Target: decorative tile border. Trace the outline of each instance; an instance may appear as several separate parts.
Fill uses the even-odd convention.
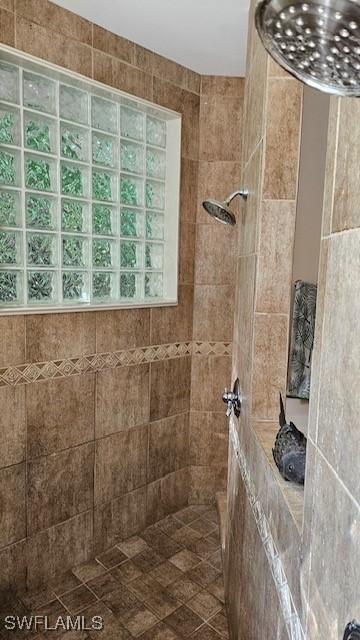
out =
[[[230,416],[230,438],[239,465],[240,471],[246,490],[249,502],[252,508],[257,527],[264,547],[274,581],[290,640],[305,640],[305,636],[301,624],[286,577],[279,553],[276,548],[267,519],[263,510],[261,504],[256,495],[256,489],[251,477],[244,452],[241,448],[238,434],[233,416]]]
[[[52,379],[68,377],[108,369],[188,356],[195,354],[206,355],[231,355],[231,343],[215,342],[178,342],[174,343],[112,352],[102,353],[44,362],[38,362],[19,365],[6,368],[0,368],[0,386],[14,386]]]

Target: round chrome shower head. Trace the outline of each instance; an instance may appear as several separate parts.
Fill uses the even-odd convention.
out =
[[[360,96],[360,4],[355,0],[323,0],[304,2],[292,2],[288,0],[260,0],[257,5],[255,15],[256,28],[266,49],[276,62],[302,82],[322,91],[341,96]]]
[[[233,226],[236,224],[236,220],[235,216],[232,212],[228,206],[226,202],[219,202],[215,200],[207,200],[202,203],[206,211],[220,223],[227,224]]]

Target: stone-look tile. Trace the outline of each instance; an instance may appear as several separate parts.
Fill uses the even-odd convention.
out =
[[[185,550],[180,551],[171,558],[170,557],[170,562],[181,571],[185,573],[186,572],[198,564],[199,564],[199,557],[187,549],[183,549]]]
[[[215,628],[218,633],[219,633],[221,637],[225,638],[229,638],[228,631],[228,625],[225,612],[224,610],[222,611],[217,614],[209,621],[209,625],[210,625]]]
[[[153,83],[152,76],[137,68],[113,58],[112,62],[113,72],[113,78],[112,85],[116,88],[144,99],[152,100],[153,96]]]
[[[103,574],[106,570],[98,561],[94,559],[83,563],[77,566],[72,570],[74,574],[78,577],[81,582],[87,582]]]
[[[268,77],[271,78],[285,78],[292,79],[291,75],[284,69],[279,65],[269,56],[268,71]]]
[[[0,562],[1,566],[0,579],[0,589],[5,591],[9,590],[14,591],[24,590],[26,586],[27,560],[26,555],[26,540],[21,540],[21,541],[5,548],[0,551]]]
[[[296,210],[296,202],[274,202],[268,201],[262,203],[260,215],[260,230],[255,310],[261,313],[289,313],[290,307],[293,264],[293,251]]]
[[[299,139],[301,124],[302,94],[302,86],[297,80],[279,79],[269,79],[266,118],[266,139],[263,195],[264,199],[295,199],[297,191],[299,154]]]
[[[200,101],[199,96],[191,92],[179,88],[173,84],[154,77],[153,88],[153,99],[155,103],[181,113],[183,117],[182,122],[182,131],[181,156],[195,160],[198,160],[199,136],[199,124]]]
[[[24,318],[20,316],[4,316],[0,318],[0,366],[5,367],[25,363],[25,341]]]
[[[144,573],[147,573],[151,571],[156,567],[164,562],[165,558],[160,554],[153,549],[149,547],[138,554],[132,560],[135,566]]]
[[[149,599],[145,601],[147,606],[154,612],[159,619],[163,619],[181,606],[181,603],[172,596],[164,589],[160,591],[153,594]]]
[[[126,586],[118,584],[118,588],[110,592],[103,597],[104,604],[117,616],[120,618],[125,614],[129,612],[139,606],[140,602],[136,596]]]
[[[141,636],[141,640],[179,640],[179,636],[170,628],[161,622],[156,625]]]
[[[322,234],[323,238],[331,233],[334,198],[336,161],[337,157],[338,131],[338,127],[341,101],[340,103],[340,98],[333,96],[330,98],[329,111],[328,132],[326,153],[325,176],[324,184],[323,205]]]
[[[150,424],[149,429],[148,460],[148,466],[147,481],[152,482],[168,474],[186,466],[188,462],[189,452],[189,413],[187,413],[161,420]]]
[[[177,512],[174,517],[180,522],[182,523],[182,526],[186,524],[189,524],[197,519],[198,515],[196,511],[196,510],[191,507],[185,507],[185,508]]]
[[[326,284],[323,333],[322,337],[318,424],[318,446],[324,454],[356,500],[360,503],[360,490],[354,470],[356,467],[357,453],[360,443],[359,432],[356,426],[360,403],[357,387],[360,354],[358,320],[360,301],[360,287],[357,275],[360,265],[360,230],[337,237],[332,237],[330,242]],[[333,376],[328,373],[332,371],[337,373]]]
[[[213,199],[222,201],[239,187],[241,176],[241,165],[239,161],[222,161],[214,160],[209,162],[201,160],[199,164],[197,218],[197,222],[207,224],[217,224],[215,220],[207,214],[202,205],[202,202],[207,199]],[[231,208],[238,218],[240,208],[240,200],[236,199],[231,203]]]
[[[240,255],[246,255],[254,253],[257,247],[257,237],[259,225],[259,200],[261,196],[261,182],[262,174],[263,146],[262,141],[257,147],[243,171],[243,186],[247,188],[249,193],[246,202],[241,200],[241,211],[239,229],[239,249]]]
[[[74,615],[78,613],[94,602],[96,600],[96,596],[84,585],[82,585],[69,593],[62,596],[61,599],[62,602],[69,611]]]
[[[9,11],[14,11],[14,4],[15,0],[0,0],[0,7]]]
[[[312,558],[309,603],[308,628],[309,637],[324,640],[329,637],[329,629],[334,638],[341,636],[348,621],[352,619],[358,606],[358,581],[357,568],[359,560],[359,524],[360,514],[359,507],[342,486],[336,476],[322,457],[317,457],[315,476],[313,482],[316,489],[316,507],[313,518],[311,546],[310,550]]]
[[[127,557],[116,545],[110,549],[99,555],[96,559],[108,569],[110,569],[126,561]]]
[[[228,420],[224,414],[205,412],[192,411],[190,415],[190,455],[189,460],[191,465],[226,465],[228,452]]]
[[[28,536],[32,534],[66,520],[77,514],[92,508],[93,500],[94,443],[88,443],[72,449],[34,460],[27,465],[27,526]]]
[[[180,285],[178,289],[178,303],[176,306],[160,307],[155,307],[151,309],[151,333],[150,344],[157,345],[181,341],[190,341],[192,337],[193,303],[193,287],[188,285]]]
[[[95,593],[98,598],[103,598],[107,595],[118,590],[119,588],[119,583],[114,576],[110,573],[104,573],[94,578],[88,582],[88,587]]]
[[[192,410],[201,412],[216,411],[223,412],[224,406],[222,399],[222,394],[225,387],[230,387],[231,381],[231,361],[230,356],[219,356],[211,355],[207,356],[199,355],[194,355],[192,361],[192,374],[191,407]]]
[[[122,563],[116,567],[112,570],[112,574],[116,580],[123,584],[127,584],[137,579],[143,575],[141,570],[130,560],[126,560],[126,561]]]
[[[197,227],[196,248],[195,284],[224,285],[233,285],[235,276],[236,235],[232,227],[228,227],[223,225],[204,225],[202,224]]]
[[[45,455],[90,441],[94,438],[95,384],[95,378],[93,374],[84,375],[32,384],[26,386],[27,439],[28,457],[32,458]]]
[[[201,589],[200,585],[192,581],[188,577],[185,573],[181,577],[167,587],[167,591],[180,601],[185,604],[197,594]]]
[[[217,528],[216,524],[213,522],[204,518],[200,517],[188,525],[189,527],[199,533],[203,536],[207,536],[208,535]]]
[[[96,314],[96,352],[110,352],[146,346],[150,344],[150,309],[122,309],[117,311],[98,311]]]
[[[279,392],[284,393],[286,384],[287,366],[287,343],[288,321],[287,316],[275,315],[266,315],[256,314],[254,325],[253,379],[252,413],[255,418],[266,420],[277,420],[278,414]]]
[[[141,427],[118,433],[96,441],[95,446],[95,471],[94,494],[95,504],[101,504],[110,501],[146,484],[146,463],[148,432],[148,427]]]
[[[25,537],[26,533],[25,494],[25,464],[19,464],[0,470],[0,548],[14,543]]]
[[[134,62],[134,43],[95,24],[93,25],[93,47],[102,51],[112,56],[120,59],[131,64]]]
[[[17,15],[16,22],[16,44],[17,48],[28,53],[86,76],[91,77],[92,73],[92,52],[90,47],[66,36],[59,32],[53,23],[54,30],[37,24]]]
[[[220,569],[221,567],[221,559],[216,563],[215,557],[214,553],[218,547],[218,543],[215,543],[212,538],[206,537],[198,540],[190,544],[187,548],[198,556],[202,560],[208,560],[215,568]]]
[[[134,42],[134,62],[135,66],[148,72],[152,74],[153,70],[153,62],[154,52],[139,45]]]
[[[141,601],[151,598],[154,594],[162,591],[162,586],[155,580],[149,575],[154,571],[150,569],[150,572],[145,573],[139,578],[133,582],[130,587],[132,593]],[[157,565],[157,566],[161,566],[162,563]]]
[[[0,468],[22,462],[25,456],[26,442],[25,402],[25,386],[17,387],[4,387],[0,388],[0,404],[1,408],[0,421],[0,431],[2,435],[2,441],[0,451]]]
[[[105,370],[97,373],[96,396],[96,411],[95,432],[97,438],[125,430],[147,423],[149,419],[149,364],[142,364]]]
[[[190,397],[191,360],[188,356],[179,358],[166,360],[151,363],[150,376],[150,420],[153,421],[189,410]],[[137,386],[137,393],[139,388],[142,388]]]
[[[92,639],[95,638],[100,638],[103,640],[131,640],[131,636],[127,630],[123,626],[119,619],[101,602],[97,602],[89,607],[88,607],[83,614],[85,617],[88,629],[91,625],[93,616],[100,616],[103,621],[103,629],[99,631],[90,631],[88,637]],[[68,640],[72,639],[71,635]]]
[[[47,0],[16,0],[16,13],[32,21],[45,27],[56,24],[59,32],[78,41],[91,46],[92,42],[92,24],[87,20]]]
[[[26,362],[39,362],[91,354],[95,353],[96,346],[95,337],[95,321],[96,313],[74,313],[35,315],[26,317]]]
[[[109,55],[93,49],[93,79],[106,85],[113,86],[113,58]]]
[[[194,281],[195,257],[195,253],[196,225],[191,223],[180,223],[179,246],[179,284],[188,284],[193,285]]]
[[[148,545],[142,538],[137,536],[132,537],[127,539],[117,545],[129,559],[133,557],[148,547]]]
[[[206,95],[208,96],[201,96],[200,105],[200,150],[199,154],[200,160],[221,160],[238,161],[241,156],[243,103],[242,96]]]
[[[189,638],[192,634],[197,629],[201,626],[202,622],[201,618],[192,611],[186,606],[182,606],[175,611],[169,616],[165,619],[165,623],[174,629],[181,637],[185,638]]]
[[[227,466],[190,466],[190,483],[189,502],[194,504],[201,503],[209,503],[213,502],[215,494],[220,491],[226,491],[227,473]]]
[[[2,8],[0,8],[0,39],[1,43],[7,45],[11,46],[15,46],[15,21],[13,13]]]
[[[203,624],[192,636],[192,640],[219,640],[220,637],[218,633],[212,628],[208,625],[207,624]]]
[[[158,618],[144,605],[141,605],[129,610],[121,616],[121,621],[122,623],[130,633],[132,637],[138,637],[150,628],[154,626],[158,622]]]
[[[166,587],[177,580],[182,574],[181,570],[169,561],[166,561],[156,567],[151,571],[149,575],[160,584],[164,587]]]
[[[188,69],[179,64],[158,54],[154,53],[153,56],[153,72],[156,77],[160,78],[180,87],[186,88],[187,73]]]
[[[202,535],[187,526],[184,526],[180,529],[179,529],[174,533],[172,535],[173,540],[177,541],[181,545],[187,547],[187,548],[200,539]]]
[[[180,195],[180,218],[182,222],[196,223],[196,209],[198,186],[198,168],[199,164],[197,161],[186,158],[181,158],[181,172]]]
[[[217,286],[211,285],[196,285],[194,289],[194,316],[193,339],[197,341],[231,341],[233,332],[234,292],[234,287],[230,285]]]
[[[341,100],[339,106],[339,111],[338,136],[336,154],[336,168],[334,186],[334,197],[332,227],[332,231],[341,231],[345,229],[356,228],[360,227],[360,215],[357,204],[359,154],[358,150],[360,139],[359,129],[352,124],[358,120],[359,106],[355,100],[351,100],[347,101]],[[350,136],[351,138],[351,145],[349,146]]]
[[[81,581],[74,575],[73,571],[69,571],[55,580],[55,581],[51,586],[55,594],[59,597],[68,592],[73,590],[81,585]]]
[[[157,521],[156,526],[169,536],[172,536],[178,529],[182,528],[183,524],[179,521],[172,515],[169,515],[159,521]]]
[[[28,538],[27,550],[28,566],[28,587],[31,589],[53,580],[59,575],[77,565],[90,559],[93,553],[93,523],[92,512],[88,511],[49,529]]]
[[[267,55],[265,49],[261,46],[257,51],[252,65],[250,74],[246,80],[244,108],[245,113],[243,139],[243,152],[242,157],[244,166],[246,165],[260,140],[263,136],[264,130],[264,109],[266,93],[267,69]]]
[[[95,549],[99,552],[105,550],[115,543],[125,539],[138,533],[144,529],[146,525],[146,488],[143,487],[103,505],[94,508],[94,531]]]
[[[211,594],[206,590],[202,590],[192,599],[188,603],[188,607],[192,609],[196,613],[204,620],[208,620],[208,619],[217,613],[222,609],[222,604]]]
[[[154,482],[147,485],[147,521],[149,524],[157,521],[187,504],[189,492],[189,477],[188,468],[186,467]]]
[[[244,78],[240,77],[206,75],[202,75],[201,80],[201,96],[205,95],[209,96],[218,95],[228,97],[243,97],[244,91]]]

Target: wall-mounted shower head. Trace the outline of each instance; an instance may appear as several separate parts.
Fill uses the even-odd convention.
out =
[[[324,0],[299,2],[286,0],[260,0],[257,5],[255,15],[256,28],[266,49],[276,62],[301,81],[313,87],[328,93],[345,96],[360,96],[360,4],[355,0]]]
[[[203,206],[206,211],[219,222],[225,224],[232,225],[232,226],[236,224],[236,218],[234,214],[229,207],[229,205],[233,199],[237,196],[241,196],[245,201],[248,196],[248,191],[245,189],[240,189],[229,196],[226,200],[222,202],[210,199],[202,202]]]

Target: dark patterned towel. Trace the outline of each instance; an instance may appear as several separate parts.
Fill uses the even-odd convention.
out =
[[[292,324],[288,377],[288,386],[287,395],[294,397],[305,399],[309,399],[311,372],[311,362],[314,339],[316,306],[317,286],[313,284],[301,281],[295,282],[295,291]]]

